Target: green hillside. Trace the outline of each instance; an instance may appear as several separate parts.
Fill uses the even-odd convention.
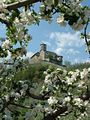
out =
[[[20,79],[24,80],[28,80],[29,79],[31,81],[36,82],[40,82],[44,80],[45,75],[42,73],[45,71],[49,68],[51,69],[55,69],[55,68],[59,67],[63,68],[60,66],[52,63],[46,62],[42,62],[44,61],[41,62],[32,64],[26,63],[26,66],[28,66],[22,69],[23,70],[18,71],[14,77],[14,79],[18,80],[22,80]]]
[[[17,72],[15,76],[14,75],[15,78],[14,79],[19,80],[23,79],[21,80],[28,80],[29,79],[31,81],[36,82],[40,82],[44,80],[45,74],[44,76],[43,72],[50,68],[51,69],[60,68],[68,70],[72,70],[72,71],[76,69],[77,69],[81,70],[85,68],[89,68],[90,67],[90,63],[79,63],[71,65],[67,67],[68,66],[60,66],[56,64],[51,63],[49,62],[41,61],[37,63],[30,63],[25,61],[25,63],[27,67],[24,67],[22,70],[18,71]]]
[[[73,70],[77,69],[81,70],[85,68],[89,68],[90,67],[90,63],[88,62],[84,63],[78,63],[71,65],[66,68],[69,70]]]

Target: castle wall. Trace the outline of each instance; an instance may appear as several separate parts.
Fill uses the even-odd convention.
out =
[[[34,54],[34,57],[33,55],[31,59],[33,63],[34,62],[39,62],[41,60],[48,61],[55,64],[62,65],[62,61],[63,57],[62,56],[58,56],[56,53],[48,51],[46,51],[46,44],[41,44],[40,47],[41,45],[40,52],[36,52],[38,53]]]
[[[38,62],[40,60],[38,56],[35,55],[31,60],[33,62]]]
[[[41,50],[40,53],[39,59],[44,60],[45,60],[46,57],[45,52],[46,51]]]

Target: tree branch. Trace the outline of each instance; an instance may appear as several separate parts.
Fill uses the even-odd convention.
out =
[[[28,90],[26,93],[27,96],[29,96],[34,99],[41,100],[46,100],[50,97],[48,96],[51,91],[46,92],[44,95],[36,95],[32,93],[31,94]]]
[[[17,103],[9,103],[9,105],[12,105],[23,108],[30,109],[34,108],[32,105],[30,106],[21,105]]]
[[[21,7],[28,5],[33,4],[37,2],[41,2],[41,0],[25,0],[21,2],[16,2],[6,5],[6,9],[10,10],[8,11],[14,10]]]
[[[84,34],[85,40],[89,54],[90,54],[89,46],[87,38],[87,29],[89,22],[89,17],[86,24],[86,25],[84,29]]]
[[[56,112],[49,114],[45,116],[44,120],[56,120],[56,118],[60,115],[65,113],[66,112],[68,113],[64,114],[66,115],[72,112],[72,110],[68,112],[67,112],[68,110],[68,106],[61,106],[63,107],[59,107],[59,108]],[[82,101],[89,100],[90,98],[90,92],[87,86],[87,90],[85,94],[80,96],[80,99],[84,100]]]
[[[68,107],[67,106],[63,106],[61,107],[55,112],[51,114],[49,114],[46,116],[45,116],[44,120],[56,120],[57,116],[60,116],[58,115],[62,114],[68,110]]]
[[[80,97],[83,101],[88,100],[90,99],[90,91],[87,85],[87,89],[86,93],[81,95]]]
[[[4,23],[6,26],[9,26],[10,23],[6,20],[1,18],[0,17],[0,22]]]

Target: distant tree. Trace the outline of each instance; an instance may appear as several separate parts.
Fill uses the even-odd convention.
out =
[[[64,61],[64,65],[66,66],[70,66],[71,64],[71,62],[69,61]]]

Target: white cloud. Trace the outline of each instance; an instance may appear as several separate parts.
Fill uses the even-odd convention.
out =
[[[70,55],[76,55],[80,53],[79,51],[71,48],[67,50],[67,54]]]
[[[64,48],[56,48],[55,51],[55,53],[60,54],[64,54],[64,53],[68,55],[69,58],[69,54],[71,57],[71,55],[75,55],[73,56],[78,55],[81,53],[77,50],[72,48],[69,49],[68,47],[68,49]]]
[[[49,39],[53,44],[54,45],[53,49],[54,47],[53,51],[60,55],[61,55],[65,58],[63,59],[66,60],[73,62],[71,63],[83,62],[83,61],[85,62],[90,60],[85,60],[88,58],[84,58],[87,56],[87,53],[85,53],[85,43],[83,39],[80,39],[80,32],[76,32],[72,33],[68,32],[52,32],[49,37]]]
[[[63,47],[61,48],[68,47],[80,47],[84,45],[85,44],[83,40],[80,39],[80,32],[71,33],[69,32],[63,33],[65,32],[59,33],[61,32],[52,32],[50,35],[50,39],[55,40],[56,43],[58,47]]]
[[[52,32],[50,35],[50,40],[54,40],[56,45],[56,49],[54,50],[57,54],[61,54],[64,53],[68,55],[78,55],[80,52],[76,49],[81,47],[85,44],[83,39],[82,41],[80,38],[80,32],[71,33],[69,32],[63,33],[65,32],[59,33],[61,32]]]
[[[87,59],[82,58],[82,59],[78,57],[79,58],[75,58],[73,62],[74,63],[86,63],[84,62],[89,63],[90,63],[90,58],[85,58]]]
[[[55,53],[60,54],[62,54],[60,53],[64,50],[61,48],[57,48],[55,51]]]
[[[47,44],[50,48],[51,44],[51,43],[47,41],[42,41],[42,43]]]

